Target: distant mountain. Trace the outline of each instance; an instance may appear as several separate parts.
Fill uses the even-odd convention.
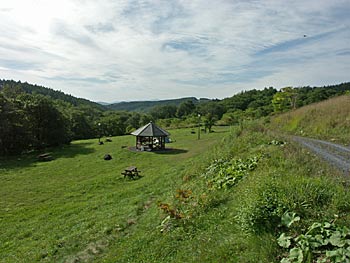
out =
[[[102,105],[83,98],[78,98],[60,91],[54,90],[53,89],[41,86],[30,84],[26,82],[17,81],[11,80],[1,80],[0,78],[0,91],[6,86],[12,89],[31,94],[39,94],[51,97],[51,98],[68,102],[76,106],[84,105],[93,107],[102,110],[106,110],[106,108]]]
[[[209,100],[211,99],[203,98],[198,99],[194,97],[184,97],[186,98],[172,99],[167,100],[151,101],[138,101],[122,102],[106,105],[107,108],[113,110],[127,111],[142,112],[146,112],[150,111],[153,107],[157,106],[172,105],[178,106],[179,105],[183,102],[189,101],[189,100],[196,104],[207,101],[211,101]]]
[[[112,103],[103,102],[97,101],[99,102],[95,102],[97,103],[104,106],[112,104]]]

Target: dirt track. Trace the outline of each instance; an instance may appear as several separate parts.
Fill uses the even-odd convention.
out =
[[[334,166],[342,171],[348,176],[350,173],[350,147],[347,147],[333,143],[325,141],[315,139],[293,136],[293,140],[308,148],[321,157],[330,163]]]

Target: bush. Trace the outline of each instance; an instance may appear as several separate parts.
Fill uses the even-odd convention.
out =
[[[306,178],[296,176],[295,178],[276,177],[274,178],[264,178],[263,182],[258,182],[256,186],[247,190],[242,198],[242,202],[238,212],[237,219],[242,229],[249,232],[275,232],[279,226],[281,216],[287,211],[293,211],[304,218],[316,218],[320,216],[330,216],[332,208],[335,197],[339,191],[338,187],[328,179],[322,178]]]
[[[289,235],[285,233],[282,233],[277,240],[280,247],[290,250],[284,256],[280,262],[283,263],[291,263],[318,262],[322,263],[331,262],[350,262],[350,229],[345,226],[339,226],[335,224],[336,219],[331,222],[315,222],[309,227],[305,233]],[[299,220],[299,217],[292,218]],[[292,220],[289,226],[294,222]]]

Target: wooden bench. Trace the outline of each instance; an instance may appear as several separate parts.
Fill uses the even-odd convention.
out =
[[[136,166],[132,166],[125,168],[124,172],[120,173],[125,176],[123,177],[129,177],[131,179],[135,179],[135,177],[139,177],[141,175],[138,173],[142,172],[138,170]]]

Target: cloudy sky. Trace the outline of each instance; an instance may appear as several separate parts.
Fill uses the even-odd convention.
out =
[[[149,0],[0,0],[0,79],[11,79],[25,81],[56,89],[72,95],[98,101],[146,100],[184,97],[189,96],[215,98],[229,97],[242,90],[257,89],[272,86],[278,89],[285,86],[324,85],[350,81],[350,0]]]

